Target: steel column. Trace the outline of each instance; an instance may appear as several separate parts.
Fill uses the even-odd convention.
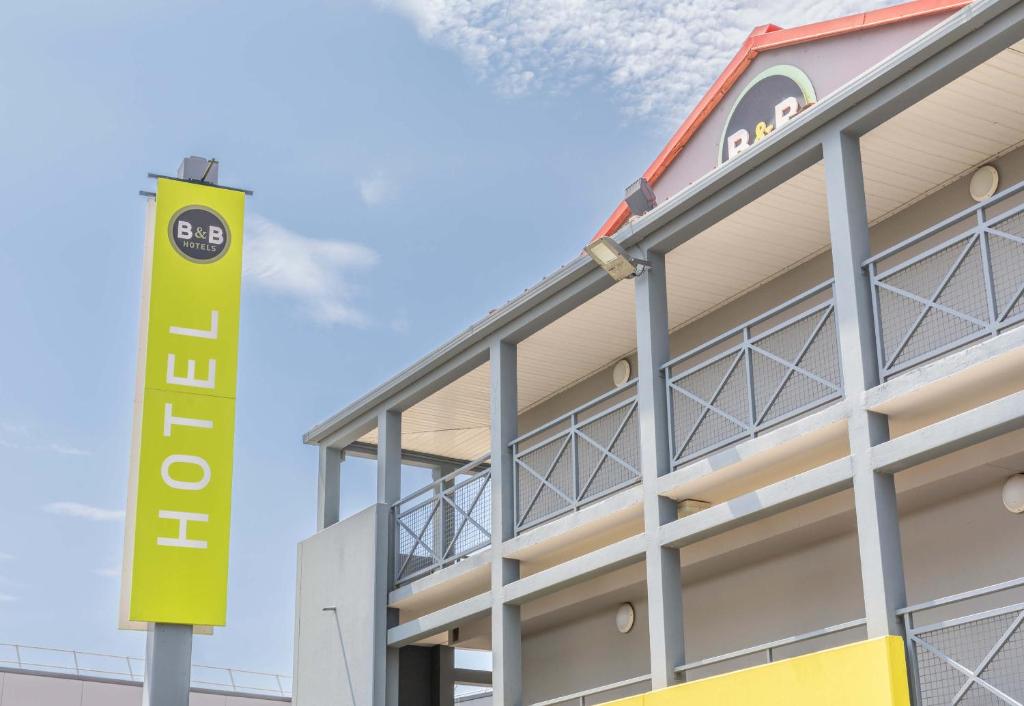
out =
[[[379,641],[374,650],[374,706],[398,706],[399,663],[399,649],[387,647],[387,629],[398,623],[397,611],[388,608],[389,593],[393,582],[395,537],[392,510],[394,504],[400,499],[402,458],[401,441],[401,413],[396,411],[383,411],[378,417],[377,502],[383,506],[381,514],[383,520],[379,527],[376,545],[375,639]]]
[[[517,352],[515,344],[495,339],[490,348],[491,394],[491,521],[492,564],[491,595],[497,597],[492,606],[491,625],[493,684],[493,698],[495,706],[522,706],[521,610],[519,605],[505,604],[503,587],[519,579],[519,561],[503,558],[503,542],[514,536],[515,518],[514,501],[515,493],[512,443],[517,435]]]
[[[193,626],[176,624],[158,623],[149,625],[146,646],[146,671],[143,684],[143,706],[189,706]]]
[[[338,522],[340,518],[340,503],[341,465],[346,457],[342,450],[326,446],[319,446],[319,468],[317,494],[317,532]]]
[[[634,279],[637,329],[638,373],[637,393],[641,467],[643,490],[646,545],[646,568],[652,687],[658,689],[676,682],[675,668],[685,662],[684,653],[680,553],[677,548],[660,546],[659,535],[660,527],[677,519],[677,504],[657,493],[658,477],[671,471],[668,413],[662,367],[669,359],[669,342],[665,261],[664,254],[649,252],[642,256],[650,263],[650,270]]]
[[[849,436],[865,612],[868,638],[902,634],[897,612],[907,605],[894,477],[874,472],[871,462],[871,447],[889,441],[888,417],[866,410],[865,391],[879,384],[879,370],[874,341],[875,329],[870,280],[862,265],[870,255],[869,232],[859,138],[837,131],[827,135],[823,142],[834,277],[834,289],[841,367],[847,400],[850,405]]]

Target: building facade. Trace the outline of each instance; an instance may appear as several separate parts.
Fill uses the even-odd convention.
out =
[[[638,264],[636,276],[616,281],[585,254],[306,434],[320,450],[317,533],[299,546],[294,697],[297,705],[451,704],[453,684],[491,684],[494,704],[743,704],[1019,704],[1024,702],[1024,480],[1024,214],[1024,4],[1007,0],[923,0],[795,29],[758,27],[656,160],[596,236],[613,239]],[[377,504],[339,522],[342,463],[353,457],[376,458]],[[491,651],[491,672],[457,667],[455,648]],[[402,489],[413,468],[430,469],[430,483]]]

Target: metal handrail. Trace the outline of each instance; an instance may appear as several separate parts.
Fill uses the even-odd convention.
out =
[[[981,202],[975,204],[962,210],[902,241],[880,252],[864,261],[861,267],[866,268],[871,265],[888,258],[967,218],[978,211],[1024,190],[1024,180]],[[1004,220],[1024,210],[1024,204],[980,223],[983,227],[995,222]]]
[[[634,416],[638,401],[636,389],[637,379],[633,378],[620,386],[605,392],[582,405],[522,435],[510,442],[513,458],[515,488],[514,499],[515,530],[517,534],[560,515],[577,510],[584,505],[621,490],[640,481],[639,468],[621,458],[611,449],[625,433],[628,439],[627,425]],[[524,459],[537,450],[558,443],[563,444],[552,463],[557,463],[564,451],[570,460],[572,489],[565,493],[547,479],[555,467],[550,465],[546,473],[532,470]],[[624,409],[626,414],[606,447],[590,438],[585,431],[589,426]],[[607,459],[627,470],[631,477],[616,483],[593,494],[589,494],[590,488]],[[580,437],[600,449],[604,454],[584,483],[580,472],[578,446]],[[545,487],[563,499],[564,504],[542,516],[527,519]],[[520,482],[524,470],[539,481],[530,499],[525,504],[519,494]],[[543,435],[547,431],[562,423],[568,425],[559,431]],[[519,448],[525,439],[534,441],[525,448]],[[608,401],[617,397],[623,398],[605,406]]]
[[[15,669],[25,671],[38,671],[59,674],[73,674],[78,677],[118,678],[131,682],[139,683],[143,681],[142,674],[136,672],[132,667],[132,660],[145,664],[143,658],[92,652],[9,643],[0,643],[0,648],[13,648],[16,660],[0,659],[0,665],[14,665]],[[290,696],[290,691],[285,688],[282,682],[292,679],[289,675],[261,672],[193,663],[192,668],[212,670],[227,674],[229,682],[215,682],[192,678],[191,682],[192,686],[223,688],[239,694],[268,694],[285,697]],[[64,665],[27,660],[22,650],[32,650],[71,656],[72,664]],[[83,666],[81,658],[89,657],[120,661],[124,659],[128,672],[109,669],[95,669]],[[237,684],[234,675],[244,675],[273,678],[277,685],[277,689]]]
[[[914,704],[922,704],[922,693],[926,686],[922,681],[930,682],[935,680],[921,670],[920,652],[927,653],[932,660],[937,660],[949,670],[959,673],[964,680],[952,702],[957,704],[969,690],[976,686],[994,695],[1003,703],[1018,703],[1009,696],[994,682],[990,682],[985,675],[985,668],[1000,652],[1024,620],[1024,603],[1019,602],[1015,604],[981,611],[920,626],[915,624],[916,613],[953,605],[974,599],[1024,587],[1023,577],[908,606],[895,612],[902,619],[906,646],[906,656]],[[992,637],[993,643],[980,664],[971,663],[965,667],[963,660],[941,643],[925,636],[963,629],[967,626],[1011,614],[1017,614],[1008,629]]]
[[[1017,588],[1024,587],[1024,577],[1018,578],[941,598],[909,606],[896,611],[897,615],[901,616],[934,608],[961,602],[975,598]]]
[[[597,405],[637,385],[637,378],[633,378],[622,385],[605,392],[572,410],[561,415],[540,426],[536,427],[512,440],[508,445],[511,447],[526,439],[533,437]],[[546,438],[546,441],[556,438],[559,434]],[[527,451],[535,448],[531,447]]]
[[[834,280],[830,278],[816,286],[729,330],[696,347],[689,350],[663,364],[660,369],[666,370],[725,341],[737,336],[742,335],[744,331],[773,318],[784,311],[813,297],[832,287]],[[763,333],[766,335],[773,332],[777,327]]]
[[[818,339],[834,312],[834,297],[830,296],[822,302],[794,310],[810,300],[831,292],[834,280],[830,279],[672,359],[662,366],[670,431],[669,439],[671,463],[675,467],[743,440],[842,397],[843,387],[841,371],[837,371],[837,381],[825,379],[802,367],[802,359]],[[785,360],[767,351],[763,342],[780,332],[818,315],[821,315],[794,361]],[[810,378],[830,391],[794,408],[780,412],[774,408],[786,385],[795,374]],[[717,396],[734,374],[744,381],[748,406],[738,417],[727,414],[716,404]],[[754,364],[754,354],[770,358],[789,369],[780,380],[775,380],[774,393],[765,401],[758,399],[757,387],[761,378]],[[679,382],[712,369],[716,364],[732,360],[710,399],[705,400],[684,387]],[[717,439],[711,444],[688,450],[689,444],[712,412],[725,417],[736,426],[727,437]],[[705,409],[689,430],[689,435],[681,440],[676,438],[676,407],[674,391]],[[698,362],[685,362],[730,341],[734,343]],[[774,320],[773,324],[755,332],[755,328]]]
[[[989,215],[988,208],[1024,190],[1022,181],[987,199],[964,209],[880,252],[863,263],[871,282],[872,309],[874,314],[876,355],[881,375],[885,379],[982,338],[998,335],[1002,330],[1020,323],[1024,318],[1021,314],[1009,316],[1023,294],[1020,289],[1008,303],[999,301],[993,269],[992,238],[1024,243],[1024,238],[996,227],[1004,222],[1024,213],[1024,204],[1019,204],[1001,213]],[[953,303],[940,301],[954,277],[971,271],[965,262],[976,253],[980,259],[980,273],[984,290],[986,310],[984,314],[961,310]],[[960,253],[950,265],[942,279],[929,285],[930,296],[916,294],[905,284],[894,284],[893,279],[943,252],[955,252],[958,248]],[[913,301],[920,308],[910,328],[901,332],[891,341],[887,341],[883,327],[882,292]],[[938,312],[953,317],[969,328],[966,332],[953,330],[949,332],[957,334],[932,343],[929,348],[902,359],[907,349],[917,341],[928,315]],[[921,245],[954,226],[960,226],[961,231],[881,270],[882,262],[913,247]],[[890,344],[898,344],[893,350],[889,350]]]
[[[413,538],[413,545],[403,560],[402,547],[397,541],[394,548],[394,584],[398,585],[406,583],[456,562],[490,545],[490,527],[478,524],[471,515],[491,481],[489,472],[474,470],[490,461],[488,454],[476,459],[411,493],[392,505],[391,520],[396,536],[400,536],[403,529]],[[425,536],[426,532],[444,521],[445,507],[458,514],[462,521],[449,543],[436,548]],[[452,500],[458,491],[475,483],[481,485],[471,507],[467,509],[457,507]],[[478,529],[482,538],[472,545],[452,551],[468,522]],[[429,508],[429,517],[418,534],[403,523],[405,519],[425,508]],[[407,571],[417,549],[422,548],[430,553],[422,556],[431,559],[428,565]],[[461,481],[452,483],[459,475],[470,475]],[[406,507],[420,498],[424,498],[414,505]]]
[[[650,680],[652,675],[648,674],[577,692],[560,697],[539,702],[534,702],[529,706],[554,706],[576,700],[579,706],[584,706],[584,701],[587,697],[597,695],[620,688],[644,682]]]
[[[431,481],[430,483],[418,489],[411,492],[404,497],[393,503],[392,507],[398,507],[419,496],[435,489],[450,481],[457,476],[468,473],[478,466],[490,460],[490,452],[463,465],[439,479]],[[463,485],[474,480],[476,477],[469,477],[452,486],[448,490],[459,488]]]
[[[861,618],[810,632],[796,635],[717,656],[684,664],[676,667],[674,671],[681,674],[694,669],[708,666],[759,653],[765,653],[767,658],[766,663],[772,663],[774,659],[774,650],[782,647],[800,643],[821,637],[857,628],[866,625],[866,619]]]

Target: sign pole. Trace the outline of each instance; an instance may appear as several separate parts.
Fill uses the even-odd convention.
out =
[[[142,706],[189,706],[190,695],[193,625],[166,623],[151,623],[147,630],[145,670]],[[202,174],[192,173],[199,165],[195,158],[185,158],[178,169],[177,178],[195,180],[211,184],[217,184],[218,170],[209,168],[217,163],[209,161]]]
[[[149,626],[147,633],[145,673],[143,688],[143,706],[188,706],[190,693],[193,626],[167,623],[154,623]]]

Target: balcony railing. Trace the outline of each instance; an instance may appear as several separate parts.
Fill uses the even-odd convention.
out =
[[[6,643],[0,643],[0,668],[33,673],[72,675],[79,678],[113,681],[142,682],[145,669],[145,659],[135,657]],[[291,697],[291,676],[192,663],[190,686],[194,688],[256,696]]]
[[[454,563],[490,545],[491,508],[489,456],[484,456],[431,483],[400,500],[393,507],[395,546],[395,585],[402,584]]]
[[[760,433],[767,429],[841,397],[843,393],[839,361],[833,300],[830,280],[672,360],[664,366],[670,431],[671,455],[674,467]]]
[[[719,673],[725,673],[760,664],[769,664],[781,659],[785,659],[864,639],[866,620],[861,618],[805,633],[799,634],[713,657],[695,661],[676,667],[676,674],[688,681],[709,676]]]
[[[521,531],[573,510],[640,481],[639,433],[635,381],[631,381],[512,441],[515,474],[516,530]]]
[[[1024,191],[1023,182],[942,221],[867,260],[864,264],[871,277],[879,370],[887,378],[979,339],[994,335],[1024,320],[1024,204],[1009,205],[1012,197]]]
[[[1024,698],[1024,602],[987,609],[996,599],[996,595],[1008,592],[1024,593],[1024,578],[1014,580],[908,607],[900,612],[904,621],[908,644],[908,664],[915,706],[953,706],[971,704],[985,704],[1022,706]],[[920,626],[916,624],[922,614],[940,613],[950,617]],[[963,609],[969,604],[975,604],[974,613]]]

